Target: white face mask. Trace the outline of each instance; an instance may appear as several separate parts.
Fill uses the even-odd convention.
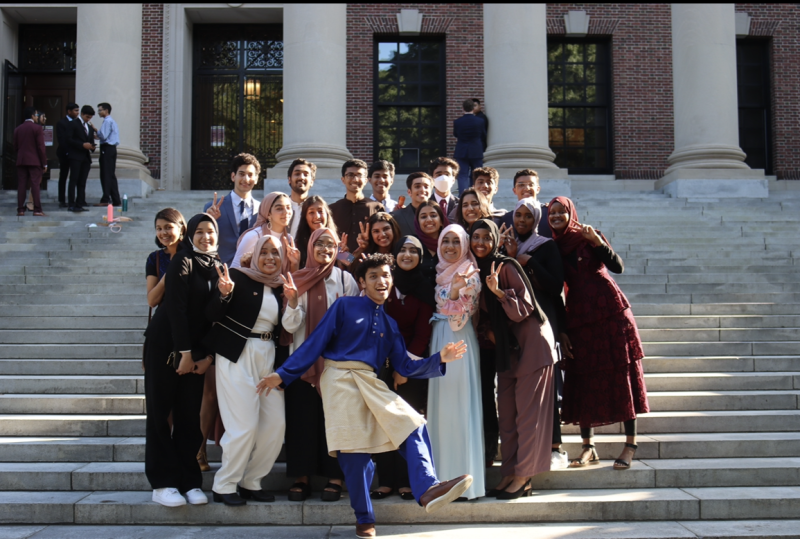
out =
[[[447,193],[445,192],[449,192],[454,183],[454,178],[444,175],[440,175],[434,179],[434,186],[437,191]]]

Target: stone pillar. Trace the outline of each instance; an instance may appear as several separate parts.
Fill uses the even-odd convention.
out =
[[[268,171],[265,189],[271,189],[270,185],[285,190],[288,166],[296,158],[306,158],[317,165],[317,179],[335,179],[338,184],[341,174],[341,164],[353,156],[346,147],[346,92],[347,86],[346,47],[346,4],[288,4],[284,5],[283,26],[284,45],[283,98],[283,146],[277,155],[278,164]],[[370,84],[370,81],[358,81],[354,84]]]
[[[738,110],[734,4],[672,4],[672,26],[675,150],[668,159],[669,166],[664,177],[656,183],[656,188],[677,197],[761,197],[769,195],[763,170],[752,170],[744,163],[745,155],[738,143]]]
[[[120,195],[126,192],[129,196],[144,196],[156,184],[145,165],[146,159],[140,148],[142,21],[142,4],[79,4],[77,20],[77,39],[76,102],[80,105],[90,104],[96,111],[98,102],[108,102],[112,107],[112,116],[118,124],[120,135],[120,144],[118,148],[117,167]],[[99,199],[102,192],[99,182],[99,146],[94,153],[92,169],[87,187],[87,198],[92,202]],[[103,121],[97,114],[91,122],[99,129]]]
[[[546,4],[495,4],[485,3],[484,8],[484,76],[485,98],[490,123],[489,144],[484,156],[484,163],[499,170],[501,180],[510,180],[516,171],[525,168],[535,168],[542,179],[561,179],[564,184],[559,192],[561,194],[570,187],[566,184],[567,170],[558,168],[553,162],[556,155],[549,149]]]

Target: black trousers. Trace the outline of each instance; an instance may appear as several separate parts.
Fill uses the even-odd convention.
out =
[[[553,445],[562,444],[562,438],[560,414],[560,403],[561,389],[563,386],[563,371],[556,365],[554,372],[553,381],[555,388],[554,395],[555,399],[553,423],[552,443]]]
[[[59,203],[64,204],[67,202],[66,193],[67,185],[67,181],[70,174],[70,169],[71,163],[67,155],[59,152],[58,156],[59,166],[58,195]]]
[[[480,357],[481,395],[482,401],[483,423],[485,446],[485,457],[487,461],[491,460],[495,460],[498,450],[499,425],[496,402],[496,394],[495,379],[496,375],[495,350],[480,348]]]
[[[188,374],[180,376],[166,361],[170,351],[168,347],[150,345],[145,341],[145,388],[147,417],[146,426],[145,472],[153,489],[173,487],[183,493],[202,486],[202,475],[196,459],[203,437],[200,425],[200,412],[204,383],[204,375]],[[167,419],[171,411],[173,415],[173,427],[171,432]]]
[[[115,173],[117,154],[117,146],[109,144],[100,144],[100,151],[99,165],[100,169],[100,180],[103,193],[100,203],[106,203],[111,202],[115,206],[121,205],[121,200],[119,192],[117,179]]]
[[[637,434],[637,421],[635,417],[634,419],[628,420],[623,423],[625,435],[631,437],[635,437]],[[581,437],[585,439],[592,438],[594,435],[594,428],[580,428]]]
[[[71,159],[70,162],[70,174],[68,188],[68,207],[81,206],[86,206],[85,192],[86,184],[91,166],[91,162],[88,159],[80,160]]]
[[[329,456],[325,430],[325,423],[322,400],[316,389],[303,380],[297,380],[285,388],[286,429],[285,436],[287,475],[291,477],[311,476],[316,475],[334,479],[344,479],[343,473],[336,458]]]

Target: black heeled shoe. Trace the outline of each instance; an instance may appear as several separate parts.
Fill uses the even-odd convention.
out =
[[[578,459],[571,461],[569,465],[570,468],[576,468],[585,467],[590,464],[599,464],[600,460],[598,455],[594,444],[582,444],[582,450],[590,449],[589,457],[586,461],[582,457]]]
[[[239,486],[238,489],[239,496],[245,500],[250,500],[269,503],[275,501],[275,497],[274,495],[263,490],[250,490]]]
[[[341,497],[342,490],[342,486],[335,484],[329,481],[325,486],[322,492],[321,496],[321,500],[327,502],[334,502],[338,501]]]
[[[415,498],[413,494],[413,492],[409,491],[405,492],[398,492],[401,499],[408,501],[412,501],[416,499]]]
[[[638,448],[638,445],[629,443],[626,443],[624,447],[633,449],[633,453],[631,454],[630,461],[627,462],[621,459],[616,459],[613,464],[613,468],[616,470],[625,470],[630,468],[633,459]]]
[[[309,483],[297,482],[291,486],[288,495],[288,501],[304,501],[311,496],[311,488]],[[300,489],[299,491],[291,489]]]
[[[370,498],[375,500],[379,500],[384,499],[394,494],[394,490],[393,489],[388,492],[382,492],[377,490],[370,492]]]
[[[532,488],[530,488],[530,479],[525,482],[525,484],[521,488],[514,492],[502,491],[496,495],[498,500],[511,500],[529,496],[532,494]]]

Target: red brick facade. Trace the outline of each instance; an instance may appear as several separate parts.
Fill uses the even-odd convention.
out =
[[[452,121],[463,114],[461,104],[465,98],[474,97],[483,100],[484,79],[483,40],[483,4],[347,4],[347,69],[348,75],[347,98],[347,147],[355,157],[370,162],[374,160],[373,125],[374,44],[376,32],[398,33],[396,15],[404,8],[418,9],[423,14],[422,33],[426,35],[442,35],[446,46],[447,128],[447,154],[452,156],[455,146],[455,139],[452,135]],[[485,112],[491,118],[490,103]]]
[[[142,50],[141,67],[142,71],[141,90],[141,119],[140,146],[142,151],[149,159],[148,168],[154,178],[160,178],[161,159],[162,97],[163,19],[163,12],[164,6],[160,4],[143,4],[142,39]]]

